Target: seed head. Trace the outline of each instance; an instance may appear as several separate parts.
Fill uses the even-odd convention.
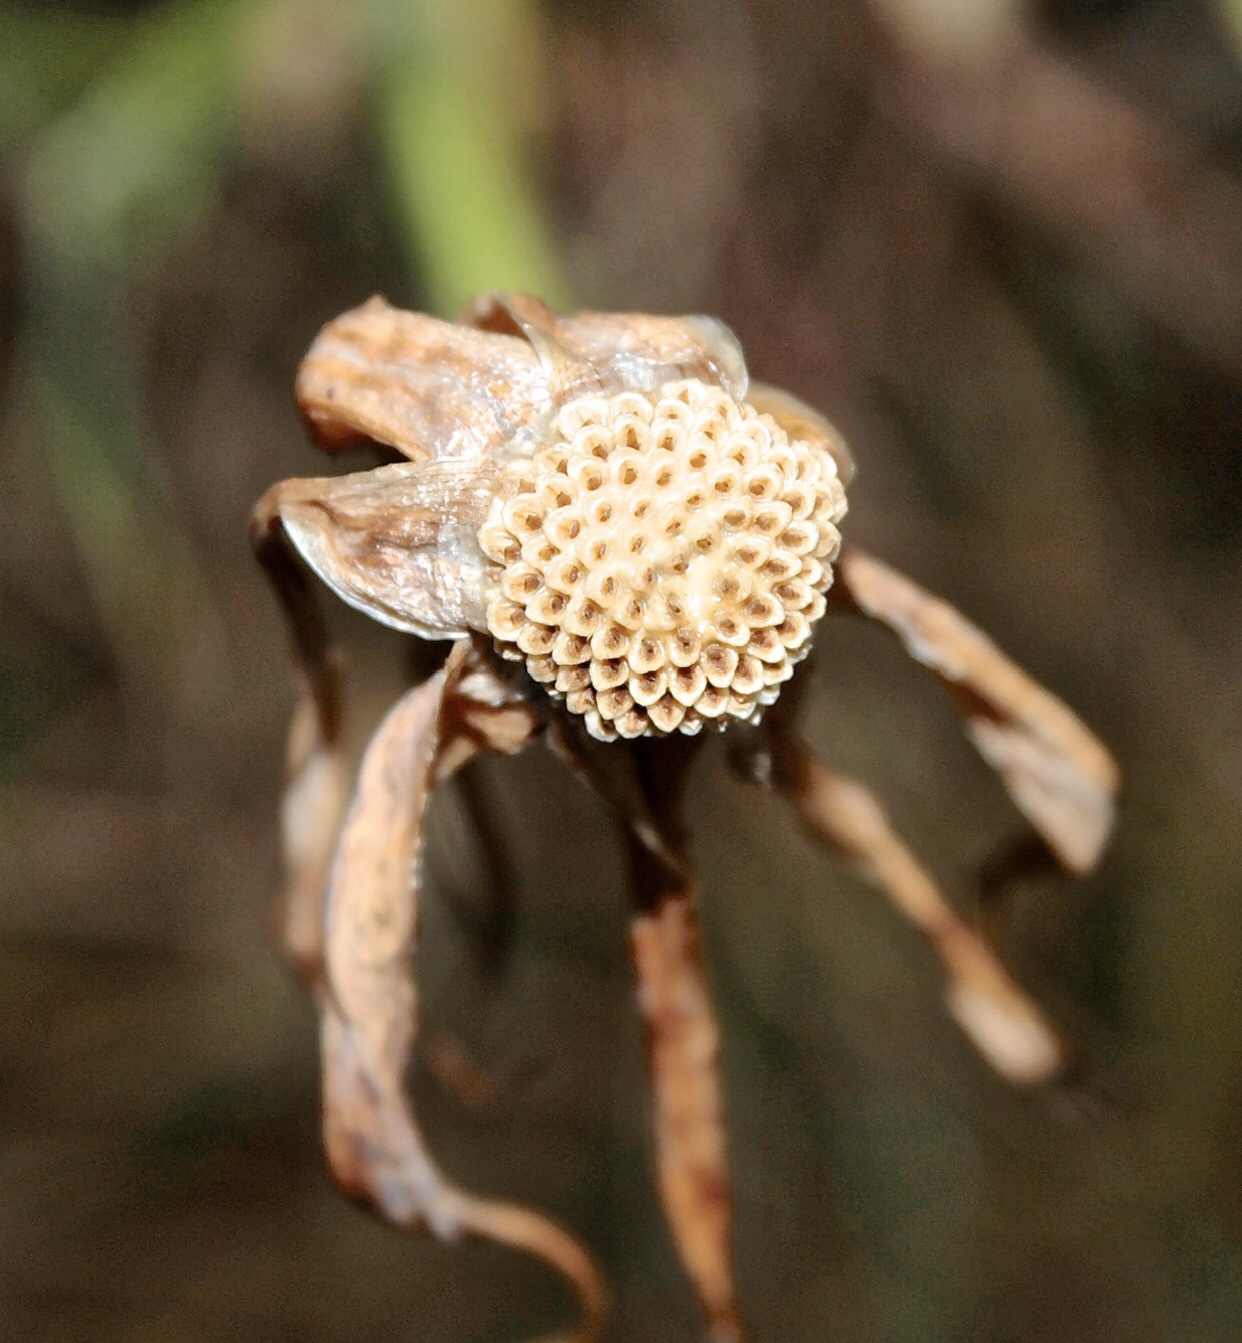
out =
[[[486,622],[502,657],[525,661],[528,673],[602,739],[700,731],[705,723],[756,718],[809,649],[812,625],[822,616],[846,504],[834,460],[816,445],[789,438],[770,416],[697,379],[667,383],[656,393],[636,392],[571,400],[558,413],[548,442],[505,466],[478,542],[493,565],[487,595]]]

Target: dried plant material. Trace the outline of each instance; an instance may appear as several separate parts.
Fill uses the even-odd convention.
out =
[[[324,327],[300,368],[296,388],[297,402],[318,443],[334,451],[371,439],[396,449],[412,459],[476,457],[493,452],[530,429],[537,433],[561,402],[585,392],[654,391],[669,381],[693,377],[740,396],[746,392],[745,364],[731,332],[711,319],[585,313],[562,319],[529,295],[497,295],[475,301],[463,326],[392,308],[378,297]]]
[[[853,479],[856,468],[851,452],[841,435],[823,416],[789,392],[752,380],[747,391],[747,401],[759,412],[770,416],[783,429],[790,439],[814,443],[831,456],[836,464],[838,478],[843,486],[848,486]]]
[[[344,600],[391,626],[432,639],[486,630],[599,739],[696,732],[731,717],[754,719],[776,696],[810,646],[811,627],[822,614],[846,504],[832,435],[812,412],[781,401],[779,411],[809,437],[792,439],[775,419],[740,399],[748,383],[741,353],[722,327],[708,320],[588,314],[562,320],[528,296],[475,304],[480,332],[394,311],[377,299],[324,328],[298,374],[298,401],[320,440],[332,448],[368,433],[414,460],[354,476],[284,483],[275,502],[289,537],[312,570]]]
[[[348,782],[341,737],[342,691],[339,659],[331,648],[313,584],[297,557],[281,519],[281,507],[289,482],[271,488],[255,507],[251,522],[251,541],[283,607],[291,629],[299,675],[299,698],[289,730],[281,830],[285,884],[281,922],[281,941],[307,985],[317,989],[322,976],[323,932],[323,893],[348,799]]]
[[[893,831],[880,803],[865,786],[827,768],[795,737],[774,727],[770,735],[774,783],[792,798],[803,820],[815,835],[852,860],[865,880],[876,887],[930,942],[947,974],[947,1001],[950,1013],[996,1070],[1018,1085],[1033,1085],[1054,1076],[1064,1061],[1064,1052],[1055,1030],[1037,1006],[1014,982],[990,948],[954,913],[931,877]]]
[[[274,488],[272,506],[278,510],[287,536],[313,571],[344,601],[389,626],[428,639],[460,637],[483,619],[481,592],[486,567],[474,538],[488,505],[495,475],[485,463],[473,461],[401,463],[350,476],[287,481]]]
[[[605,1302],[602,1282],[589,1256],[572,1237],[544,1218],[522,1208],[475,1199],[448,1183],[429,1157],[405,1092],[405,1077],[414,1043],[416,998],[411,972],[418,908],[418,866],[423,814],[445,738],[440,719],[446,684],[452,686],[470,649],[459,643],[445,668],[397,703],[376,734],[363,760],[355,797],[344,826],[328,891],[326,939],[326,985],[322,1021],[325,1143],[334,1176],[345,1189],[374,1203],[396,1225],[427,1228],[442,1239],[455,1240],[467,1234],[497,1240],[539,1256],[567,1277],[578,1293],[585,1318],[578,1339],[594,1338]]]
[[[631,930],[639,1003],[648,1031],[659,1187],[676,1245],[717,1343],[743,1339],[735,1298],[720,1042],[698,932],[695,887],[681,816],[686,777],[702,726],[746,720],[746,767],[779,784],[817,835],[846,856],[927,936],[947,970],[949,1010],[994,1066],[1023,1085],[1052,1076],[1064,1055],[1053,1029],[984,943],[954,914],[866,789],[817,763],[788,728],[796,697],[777,698],[811,645],[837,562],[841,607],[883,621],[959,695],[972,737],[1062,863],[1079,872],[1093,865],[1109,832],[1117,773],[1109,755],[1076,718],[951,609],[860,551],[838,551],[852,457],[827,420],[785,392],[750,384],[737,341],[712,319],[583,313],[561,318],[525,294],[476,299],[457,326],[371,302],[325,326],[298,374],[298,400],[311,431],[328,451],[369,438],[405,454],[408,462],[337,478],[287,481],[268,491],[254,513],[253,540],[290,619],[303,686],[291,739],[285,830],[290,889],[285,940],[322,1000],[325,1140],[336,1179],[399,1226],[423,1226],[448,1239],[472,1233],[527,1250],[559,1269],[579,1292],[583,1340],[596,1336],[605,1294],[590,1257],[570,1236],[536,1213],[463,1195],[429,1159],[404,1086],[415,1035],[414,949],[423,812],[430,792],[481,749],[511,755],[540,733],[614,812],[630,840],[634,913]],[[303,563],[343,600],[405,633],[457,640],[444,669],[397,704],[371,742],[343,822],[339,674]]]
[[[382,299],[376,298],[325,326],[299,369],[295,393],[303,415],[318,443],[331,451],[374,440],[399,450],[412,459],[477,457],[501,444],[544,411],[548,397],[542,366],[529,343],[482,333],[436,319],[391,308]]]
[[[719,1073],[719,1036],[703,963],[693,891],[669,893],[652,912],[638,914],[631,923],[631,943],[637,978],[638,1006],[648,1028],[658,1175],[661,1195],[680,1255],[706,1311],[712,1343],[734,1343],[742,1337],[737,1315],[732,1267],[732,1219],[723,1107]]]
[[[340,743],[326,741],[320,731],[313,700],[307,695],[296,706],[289,732],[286,765],[286,784],[281,810],[282,856],[286,880],[281,923],[281,941],[307,985],[317,988],[322,978],[323,936],[323,893],[336,849],[340,829],[350,797],[350,782]]]
[[[954,693],[966,718],[968,734],[982,755],[999,772],[1014,801],[1069,870],[1083,874],[1095,865],[1111,830],[1119,772],[1109,752],[1066,706],[1010,661],[986,636],[948,605],[876,559],[850,546],[841,554],[839,598],[850,600],[860,612],[889,626],[899,635],[912,657],[938,674]]]
[[[667,382],[691,379],[718,386],[735,398],[746,395],[748,376],[742,352],[731,331],[713,318],[701,316],[671,317],[632,313],[581,312],[562,318],[539,300],[524,294],[485,295],[468,305],[462,320],[485,330],[520,335],[531,342],[544,364],[549,396],[560,402],[594,389],[607,395],[624,389],[654,392]]]
[[[639,1009],[646,1024],[658,1185],[673,1239],[707,1318],[711,1343],[733,1343],[743,1337],[737,1309],[732,1250],[732,1212],[723,1093],[720,1076],[720,1039],[699,935],[696,890],[685,843],[683,815],[686,780],[698,743],[681,737],[642,743],[643,755],[623,756],[567,723],[550,734],[554,747],[585,783],[612,809],[628,836],[633,914],[630,931]]]
[[[527,671],[601,740],[680,732],[691,735],[726,716],[748,719],[771,702],[809,648],[813,624],[822,616],[846,502],[832,457],[788,437],[770,418],[697,380],[666,384],[658,399],[633,392],[569,402],[554,421],[547,446],[506,466],[479,541],[498,568],[491,577],[486,623],[502,656],[525,661]]]

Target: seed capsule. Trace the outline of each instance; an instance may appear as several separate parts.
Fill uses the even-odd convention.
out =
[[[845,502],[834,463],[819,447],[789,437],[774,422],[715,386],[689,380],[667,384],[655,394],[628,390],[609,398],[586,397],[563,406],[545,444],[507,465],[478,541],[495,567],[487,605],[487,624],[502,656],[525,660],[529,673],[601,740],[675,732],[693,735],[710,723],[757,716],[808,650],[814,622],[822,615]]]

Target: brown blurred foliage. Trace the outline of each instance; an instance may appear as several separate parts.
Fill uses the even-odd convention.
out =
[[[1232,10],[1183,1],[680,0],[475,6],[477,28],[400,49],[384,67],[316,0],[261,5],[233,83],[188,40],[132,56],[130,35],[191,13],[190,6],[0,6],[0,391],[0,873],[0,1333],[24,1340],[524,1339],[568,1309],[551,1275],[496,1248],[449,1249],[389,1232],[330,1189],[318,1146],[314,1023],[269,937],[282,743],[290,701],[284,632],[244,542],[250,504],[273,479],[320,470],[291,409],[292,371],[320,322],[377,290],[413,309],[455,302],[462,284],[530,283],[440,212],[434,185],[482,144],[477,213],[486,217],[499,173],[535,187],[507,238],[551,220],[546,280],[592,306],[717,313],[738,333],[755,375],[791,388],[840,424],[860,461],[846,533],[949,598],[1082,713],[1118,753],[1127,778],[1120,832],[1102,871],[1082,887],[1029,882],[1010,897],[1005,936],[1026,981],[1082,1046],[1071,1085],[1020,1097],[989,1075],[939,1009],[937,970],[922,944],[841,868],[811,850],[790,817],[726,779],[717,743],[698,766],[693,812],[710,958],[721,1010],[737,1191],[740,1288],[758,1338],[1073,1343],[1110,1339],[1230,1340],[1242,1319],[1242,918],[1239,809],[1242,802],[1242,91]],[[597,1247],[619,1296],[613,1336],[636,1343],[694,1338],[695,1314],[655,1203],[640,1042],[625,954],[620,851],[600,810],[540,748],[514,762],[477,762],[435,807],[422,984],[431,1046],[413,1078],[434,1150],[464,1183],[550,1210]],[[1000,789],[960,738],[949,705],[881,634],[839,626],[818,646],[805,730],[818,749],[884,794],[912,845],[971,912],[978,868],[1015,827]],[[339,609],[360,737],[411,673],[436,659]],[[113,163],[91,178],[84,127],[106,121],[167,131],[159,159],[112,214]],[[501,115],[474,140],[451,141],[454,80]],[[90,82],[128,62],[148,80],[141,99]],[[452,8],[395,2],[374,8],[436,24]],[[196,42],[227,10],[212,0],[194,17]]]

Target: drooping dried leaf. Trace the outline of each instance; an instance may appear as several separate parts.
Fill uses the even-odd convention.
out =
[[[322,1025],[325,1142],[334,1175],[346,1190],[374,1204],[388,1220],[405,1227],[426,1227],[445,1240],[468,1234],[497,1240],[536,1255],[565,1275],[577,1291],[585,1318],[578,1339],[595,1337],[605,1297],[597,1269],[577,1241],[552,1223],[527,1209],[475,1199],[447,1182],[427,1152],[404,1086],[415,1037],[416,996],[411,968],[418,918],[418,863],[424,813],[439,757],[453,729],[441,721],[446,688],[454,685],[469,656],[469,644],[457,644],[445,669],[401,699],[378,730],[363,760],[356,795],[345,822],[329,887],[326,923],[327,980]]]
[[[946,997],[951,1014],[991,1065],[1016,1085],[1030,1085],[1046,1081],[1059,1071],[1066,1057],[1058,1035],[1038,1006],[1017,986],[995,954],[953,911],[934,881],[893,830],[878,800],[865,786],[826,767],[796,737],[779,728],[768,733],[774,783],[791,798],[812,834],[852,861],[862,877],[888,899],[928,940],[943,964],[947,976]]]
[[[968,734],[985,759],[997,770],[1016,805],[1041,834],[1061,863],[1072,872],[1085,873],[1096,863],[1111,830],[1120,771],[1108,751],[1061,700],[1052,695],[1006,657],[991,640],[948,605],[886,565],[854,547],[845,547],[838,562],[835,594],[864,615],[884,623],[897,633],[912,656],[937,674],[954,693],[966,721]]]

